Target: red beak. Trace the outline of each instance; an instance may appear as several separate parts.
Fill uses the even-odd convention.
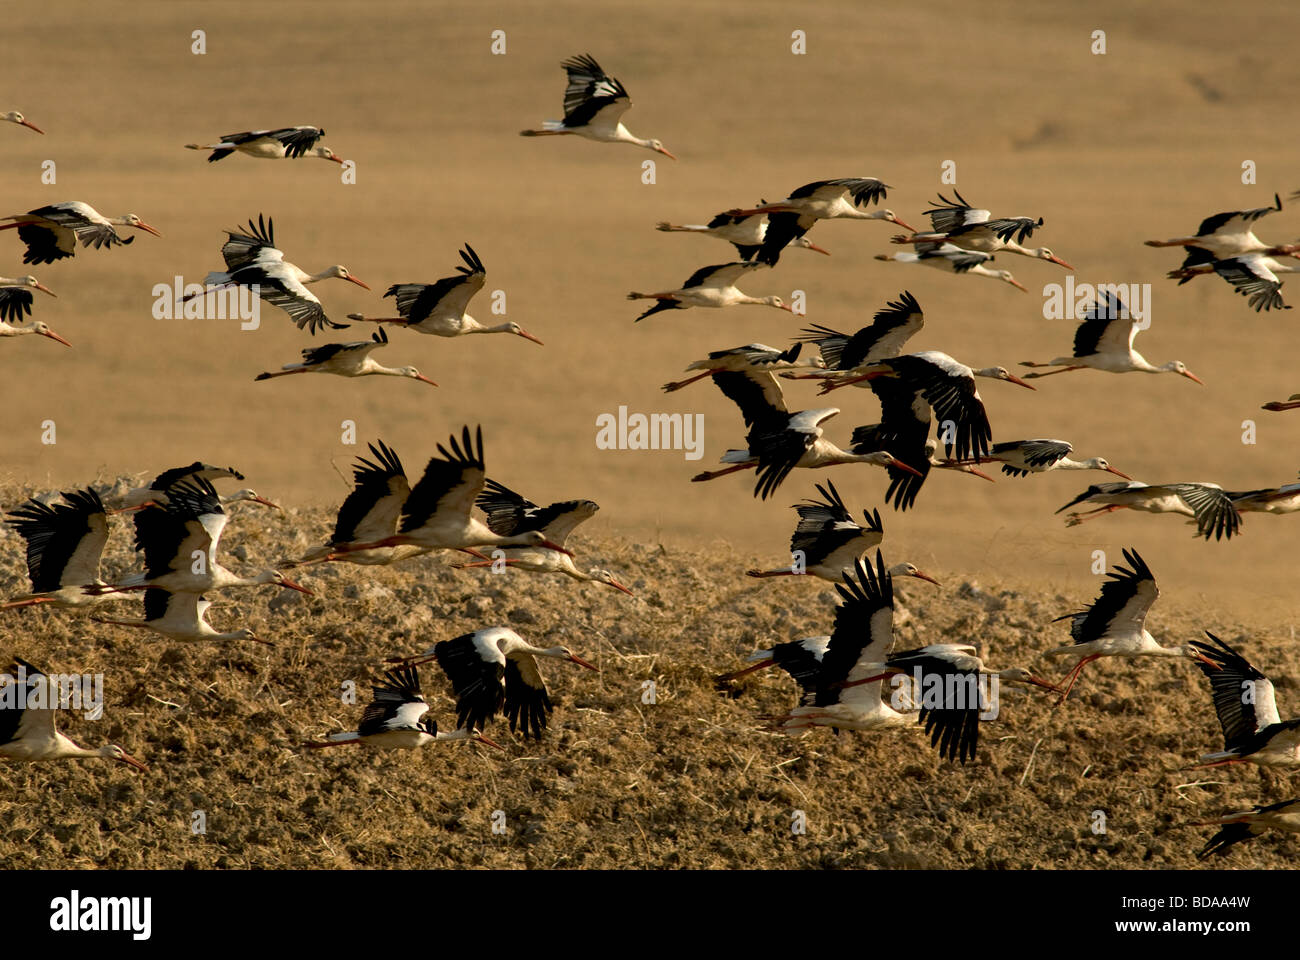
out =
[[[574,654],[570,654],[569,660],[581,666],[594,671],[599,672],[597,667]]]
[[[345,279],[367,290],[371,289],[368,285],[356,277],[349,275]]]

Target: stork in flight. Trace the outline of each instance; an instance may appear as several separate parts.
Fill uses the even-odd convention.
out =
[[[0,696],[0,759],[31,762],[59,759],[103,758],[118,761],[143,772],[148,770],[147,766],[115,744],[107,744],[99,748],[83,748],[55,728],[55,712],[59,695],[43,672],[24,660],[17,659],[8,676],[8,683],[22,684],[26,689],[22,707],[17,697]]]
[[[790,541],[791,556],[801,558],[801,570],[795,570],[793,566],[772,570],[751,569],[745,572],[748,577],[765,578],[805,574],[834,583],[842,583],[843,576],[866,551],[882,543],[884,532],[879,511],[863,511],[866,527],[855,522],[832,481],[825,485],[815,485],[823,500],[806,500],[793,506],[800,518]],[[907,576],[928,581],[937,585],[938,581],[908,562],[893,567],[888,571],[892,577]]]
[[[1078,460],[1071,459],[1072,445],[1067,441],[1051,439],[1030,439],[995,443],[980,461],[1001,463],[1002,472],[1011,477],[1024,477],[1034,473],[1057,471],[1096,470],[1109,472],[1131,482],[1130,476],[1110,466],[1104,458],[1095,457]]]
[[[1098,598],[1084,610],[1059,617],[1053,621],[1069,620],[1073,644],[1047,651],[1048,656],[1067,654],[1081,657],[1062,683],[1063,690],[1058,704],[1066,699],[1087,663],[1105,657],[1171,657],[1196,660],[1216,670],[1219,666],[1192,643],[1171,647],[1161,646],[1145,628],[1146,616],[1160,593],[1153,574],[1136,550],[1124,549],[1123,554],[1131,569],[1117,563],[1107,575]]]
[[[719,470],[703,472],[692,477],[692,482],[704,482],[742,470],[756,469],[755,496],[767,499],[795,467],[817,468],[850,463],[866,463],[916,473],[915,469],[903,463],[887,451],[864,453],[846,452],[824,438],[821,423],[839,414],[839,408],[824,408],[789,413],[779,383],[773,374],[766,372],[728,372],[712,374],[713,382],[739,407],[748,430],[745,449],[728,450],[719,461],[729,466]]]
[[[1265,252],[1242,254],[1217,260],[1205,251],[1193,248],[1182,268],[1170,272],[1167,277],[1180,279],[1180,285],[1197,276],[1215,273],[1232,286],[1235,292],[1247,298],[1248,305],[1257,312],[1279,309],[1292,309],[1283,301],[1280,291],[1283,285],[1277,274],[1300,272],[1300,264],[1293,262],[1300,258],[1300,245],[1288,245],[1271,248]]]
[[[525,137],[568,135],[578,135],[597,142],[633,144],[676,159],[657,139],[642,139],[631,134],[622,122],[622,117],[632,105],[629,95],[621,82],[607,75],[591,55],[583,54],[564,61],[561,65],[566,72],[567,82],[564,98],[564,119],[560,121],[545,121],[541,129],[527,129],[520,132]]]
[[[1142,372],[1155,374],[1172,372],[1200,384],[1204,383],[1180,361],[1174,360],[1158,366],[1151,364],[1133,348],[1133,342],[1140,329],[1140,321],[1131,315],[1126,305],[1112,290],[1099,291],[1098,297],[1085,313],[1083,321],[1076,330],[1072,356],[1056,358],[1047,363],[1025,361],[1020,364],[1027,367],[1057,367],[1045,373],[1029,373],[1024,376],[1029,379],[1084,369],[1092,369],[1115,373]]]
[[[898,357],[904,345],[924,327],[924,314],[916,298],[908,291],[903,291],[898,300],[887,301],[886,306],[875,313],[870,324],[850,334],[817,324],[804,329],[797,339],[801,342],[815,345],[819,351],[822,369],[806,374],[782,373],[784,379],[837,379],[856,372],[882,360]],[[865,387],[869,385],[866,377],[854,381]]]
[[[114,228],[118,226],[129,226],[160,237],[160,232],[132,213],[116,217],[105,217],[85,202],[69,201],[44,206],[23,214],[0,218],[11,222],[0,226],[0,230],[17,229],[19,238],[26,246],[23,262],[29,264],[51,263],[74,256],[78,240],[85,247],[102,248],[130,244],[135,237],[122,238]]]
[[[193,478],[209,482],[224,479],[244,480],[245,476],[234,467],[221,467],[200,461],[195,461],[190,464],[165,470],[156,476],[149,484],[129,490],[123,497],[122,504],[116,512],[130,512],[151,505],[161,506],[166,505],[168,490],[185,480]],[[268,502],[267,506],[276,506]]]
[[[1048,261],[1071,271],[1075,268],[1045,247],[1029,248],[1022,245],[1043,223],[1043,218],[1021,217],[991,219],[991,211],[971,207],[955,190],[956,200],[951,200],[940,194],[938,203],[925,212],[931,221],[931,231],[892,238],[892,243],[918,245],[924,250],[933,250],[935,244],[951,244],[961,249],[991,254],[1005,252]]]
[[[388,344],[388,337],[382,327],[370,340],[328,344],[301,350],[303,362],[284,365],[280,371],[260,373],[253,380],[258,381],[295,374],[322,373],[352,378],[376,375],[410,378],[435,386],[435,382],[421,374],[415,366],[387,367],[374,360],[371,355],[374,350]]]
[[[19,278],[0,278],[0,338],[32,334],[44,336],[71,347],[69,342],[57,334],[43,321],[24,319],[31,315],[34,300],[33,291],[38,290],[52,296],[57,295],[33,276],[29,275]]]
[[[715,373],[727,371],[739,372],[754,371],[788,371],[805,367],[824,367],[824,362],[817,358],[801,364],[798,360],[803,344],[798,342],[785,351],[759,343],[752,343],[743,346],[711,351],[705,359],[694,361],[685,368],[687,372],[698,370],[702,372],[682,380],[667,383],[661,388],[666,392],[673,392]]]
[[[541,739],[553,707],[537,663],[536,657],[564,660],[597,672],[598,668],[575,654],[565,645],[544,648],[531,645],[509,627],[493,626],[438,643],[421,655],[396,661],[411,667],[435,659],[451,681],[457,704],[458,726],[480,728],[498,714],[504,712],[512,733],[517,729],[524,738]]]
[[[211,482],[196,476],[175,484],[168,489],[166,506],[143,509],[136,516],[136,549],[144,552],[145,570],[114,585],[100,588],[99,592],[146,590],[151,587],[161,587],[173,592],[201,594],[239,586],[274,585],[311,595],[311,591],[288,579],[276,570],[266,569],[251,577],[241,577],[219,564],[217,551],[228,517]]]
[[[26,541],[26,564],[33,592],[11,598],[0,605],[0,611],[46,604],[56,608],[72,608],[88,606],[114,599],[120,599],[122,595],[100,595],[90,588],[105,585],[99,574],[102,554],[108,538],[107,512],[98,494],[91,488],[66,492],[62,495],[65,502],[52,505],[33,499],[12,510],[6,522]]]
[[[512,334],[544,346],[542,341],[511,321],[492,326],[483,325],[466,313],[469,302],[484,287],[487,269],[468,242],[459,253],[465,265],[456,267],[459,274],[441,279],[431,284],[405,283],[391,285],[383,296],[394,298],[399,317],[372,318],[359,314],[349,314],[347,318],[355,321],[397,324],[419,333],[445,337],[492,333]]]
[[[795,241],[803,237],[819,220],[832,219],[882,220],[894,223],[908,230],[914,229],[887,209],[868,211],[867,207],[887,197],[888,185],[874,177],[832,179],[810,182],[799,187],[783,200],[747,209],[734,209],[726,212],[731,217],[744,217],[764,214],[768,215],[768,226],[762,246],[754,258],[772,267],[778,262],[781,252]]]
[[[1217,826],[1222,827],[1197,854],[1199,860],[1213,855],[1224,855],[1235,844],[1245,842],[1261,835],[1269,829],[1292,833],[1300,833],[1300,797],[1266,805],[1258,805],[1249,810],[1230,813],[1214,820],[1193,824],[1197,826]]]
[[[628,300],[653,299],[659,301],[635,319],[639,321],[662,311],[692,307],[722,308],[740,304],[763,305],[794,312],[779,296],[753,297],[745,294],[736,287],[737,281],[750,270],[766,266],[755,260],[706,266],[695,271],[683,284],[681,288],[653,293],[630,292],[626,295]]]
[[[260,214],[256,226],[250,218],[248,233],[229,229],[221,251],[228,270],[210,272],[205,278],[203,292],[182,296],[182,302],[234,286],[245,286],[254,289],[262,300],[285,311],[300,329],[308,327],[313,335],[322,327],[340,329],[349,326],[329,320],[319,299],[307,286],[328,278],[343,279],[369,290],[368,285],[352,275],[341,265],[331,266],[317,274],[309,274],[295,265],[284,260],[284,253],[275,246],[272,220]]]
[[[321,562],[340,561],[361,565],[386,565],[429,552],[431,548],[406,545],[368,549],[351,549],[395,534],[410,488],[403,466],[396,452],[381,441],[367,445],[374,460],[359,456],[353,468],[354,488],[344,500],[338,512],[334,529],[328,542],[313,548],[299,561],[281,563],[286,568]]]
[[[978,276],[996,279],[1009,284],[1028,294],[1028,289],[1014,278],[1010,271],[1003,269],[991,269],[984,265],[995,259],[993,254],[972,250],[967,250],[945,241],[930,243],[917,243],[914,252],[901,252],[890,255],[875,255],[876,260],[919,265],[960,276]]]
[[[1275,193],[1274,204],[1268,207],[1224,212],[1209,216],[1202,221],[1195,234],[1162,241],[1152,240],[1145,241],[1145,245],[1152,247],[1182,246],[1189,249],[1198,248],[1209,252],[1216,258],[1223,258],[1268,250],[1270,246],[1260,241],[1253,231],[1253,224],[1265,216],[1282,210],[1280,196]]]
[[[1229,539],[1239,531],[1241,524],[1240,512],[1233,501],[1233,496],[1216,484],[1200,482],[1190,482],[1152,485],[1136,481],[1095,484],[1057,510],[1057,515],[1078,503],[1100,504],[1093,510],[1070,514],[1066,526],[1076,526],[1086,520],[1122,509],[1129,509],[1154,513],[1172,513],[1192,518],[1197,527],[1197,535],[1207,539]]]
[[[841,600],[836,609],[833,629],[818,657],[816,640],[805,641],[797,651],[789,647],[782,658],[790,662],[793,669],[787,668],[801,688],[800,703],[786,714],[767,718],[776,722],[780,731],[799,737],[815,726],[867,731],[912,726],[914,717],[895,709],[882,698],[882,678],[867,682],[867,678],[878,673],[893,643],[893,585],[878,549],[874,571],[870,561],[857,560],[835,589]]]
[[[1300,482],[1294,482],[1274,487],[1247,491],[1227,492],[1226,495],[1239,513],[1256,512],[1280,515],[1292,513],[1300,510]]]
[[[716,214],[707,224],[689,224],[679,225],[663,222],[657,224],[656,229],[663,232],[685,232],[702,234],[729,242],[735,247],[741,260],[750,260],[759,252],[765,240],[768,227],[768,214],[733,215],[727,212]],[[792,238],[788,246],[809,250],[826,255],[830,252],[813,243],[803,236]],[[760,199],[760,206],[766,202]]]
[[[223,135],[218,143],[205,145],[193,143],[185,145],[188,150],[213,150],[207,159],[209,163],[217,162],[237,152],[256,158],[279,159],[294,159],[308,157],[321,158],[341,164],[346,163],[328,148],[317,143],[326,134],[323,129],[313,126],[295,126],[275,129],[266,129]]]
[[[459,441],[453,434],[446,446],[438,444],[438,456],[431,458],[420,481],[411,490],[404,503],[398,532],[367,543],[354,543],[335,546],[332,552],[341,553],[409,545],[431,550],[518,546],[541,547],[568,553],[564,547],[550,540],[543,532],[533,529],[506,536],[495,533],[490,527],[470,514],[484,488],[486,479],[481,426],[472,437],[466,425]]]
[[[431,742],[460,741],[478,742],[500,749],[500,745],[481,734],[478,730],[463,726],[452,732],[440,732],[435,719],[429,716],[427,702],[421,692],[418,671],[413,665],[386,671],[384,683],[372,685],[372,702],[365,708],[357,731],[332,733],[324,741],[311,741],[303,745],[310,748],[350,745],[362,745],[383,749],[414,749]]]
[[[496,534],[509,537],[533,530],[541,532],[548,540],[563,547],[573,529],[593,516],[600,507],[592,500],[572,500],[555,502],[543,508],[496,481],[488,479],[475,504],[486,513],[488,527]],[[576,567],[570,554],[539,547],[504,547],[500,558],[452,565],[458,569],[494,566],[499,562],[505,566],[536,573],[560,573],[579,581],[602,583],[630,596],[632,592],[608,570],[594,568],[585,572]]]
[[[27,119],[19,111],[10,111],[0,116],[0,120],[17,124],[32,130],[39,134],[44,134],[43,130]]]
[[[144,617],[138,620],[129,620],[93,617],[96,622],[151,631],[172,640],[185,641],[250,641],[272,646],[273,642],[259,637],[252,631],[247,629],[224,632],[218,631],[207,621],[207,613],[212,603],[200,594],[189,592],[174,592],[158,587],[152,587],[144,591]]]
[[[1270,679],[1214,634],[1205,631],[1213,645],[1198,641],[1191,642],[1207,659],[1197,665],[1209,682],[1213,705],[1224,736],[1224,750],[1201,756],[1198,766],[1209,767],[1238,763],[1251,763],[1266,767],[1294,768],[1300,765],[1300,717],[1282,721],[1276,704],[1275,689]]]
[[[912,470],[886,468],[891,481],[884,498],[898,511],[905,511],[912,506],[931,469],[944,469],[969,474],[991,482],[995,479],[982,472],[970,462],[937,457],[938,440],[926,436],[930,419],[921,420],[914,417],[915,410],[906,404],[904,391],[887,386],[888,381],[876,381],[880,386],[878,394],[882,399],[882,413],[886,422],[855,427],[851,436],[851,452],[868,453],[886,450]]]
[[[997,379],[1032,390],[1037,389],[1001,367],[972,369],[940,351],[925,351],[884,359],[859,366],[852,375],[823,383],[820,394],[866,380],[882,402],[882,425],[888,435],[897,431],[914,432],[916,423],[927,427],[933,412],[937,432],[949,456],[962,461],[985,456],[992,432],[975,378]],[[892,449],[890,436],[885,438],[885,449]]]
[[[882,670],[864,678],[846,681],[845,686],[876,683],[889,676],[904,675],[913,678],[913,698],[921,701],[918,718],[941,757],[964,764],[976,755],[981,714],[990,706],[991,696],[986,696],[980,682],[983,677],[996,677],[998,681],[1036,686],[1059,693],[1057,686],[1024,668],[1018,667],[995,670],[985,665],[975,646],[967,644],[939,643],[894,654],[885,659]]]

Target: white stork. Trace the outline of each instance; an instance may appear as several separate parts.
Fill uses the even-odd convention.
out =
[[[1239,294],[1247,298],[1248,305],[1258,312],[1276,309],[1292,309],[1283,300],[1280,293],[1283,284],[1277,274],[1300,272],[1300,265],[1292,261],[1300,258],[1300,245],[1270,248],[1267,253],[1250,253],[1216,260],[1211,255],[1195,249],[1183,267],[1169,273],[1167,277],[1180,279],[1180,285],[1195,277],[1213,272],[1225,280]]]
[[[892,707],[882,699],[882,679],[866,680],[878,673],[893,643],[893,583],[878,550],[874,571],[870,562],[856,561],[852,572],[847,572],[835,589],[842,600],[836,608],[834,628],[819,658],[814,644],[805,645],[803,655],[789,651],[783,659],[794,657],[795,670],[788,670],[801,687],[800,704],[784,715],[766,718],[777,722],[781,731],[799,737],[817,725],[841,729],[871,731],[913,725],[914,717]]]
[[[399,317],[372,318],[359,314],[349,314],[348,318],[354,321],[399,324],[418,333],[446,337],[476,334],[499,333],[513,334],[543,346],[542,341],[511,321],[492,326],[483,325],[466,313],[469,302],[485,286],[486,270],[477,254],[468,243],[459,253],[465,265],[456,267],[458,274],[429,284],[411,283],[393,284],[383,296],[394,298]]]
[[[121,507],[116,512],[127,512],[150,505],[165,506],[168,491],[182,481],[192,478],[211,482],[222,479],[244,480],[245,476],[233,467],[220,467],[200,461],[195,461],[191,464],[166,470],[157,475],[148,485],[131,489],[124,495]],[[267,506],[276,506],[268,502]]]
[[[321,158],[341,164],[346,163],[328,148],[317,143],[325,134],[325,130],[314,126],[295,126],[283,128],[259,130],[223,135],[218,143],[205,145],[192,143],[185,145],[187,149],[213,151],[207,159],[209,163],[217,162],[237,152],[256,158],[278,159]]]
[[[541,136],[576,135],[600,142],[633,144],[676,159],[657,139],[642,139],[631,134],[622,122],[622,117],[632,105],[629,95],[621,82],[607,75],[591,55],[583,54],[564,61],[561,65],[566,72],[567,82],[564,98],[564,119],[560,121],[545,121],[541,129],[527,129],[520,132],[521,136],[532,137]]]
[[[890,255],[876,254],[875,260],[921,265],[959,276],[978,276],[996,279],[1009,284],[1028,294],[1028,289],[1014,278],[1010,271],[1002,269],[991,269],[984,265],[996,258],[991,254],[962,248],[948,242],[917,244],[914,252],[901,252]]]
[[[677,225],[666,222],[657,223],[656,229],[663,232],[685,232],[703,234],[733,244],[741,260],[750,260],[762,248],[768,228],[767,214],[733,215],[727,212],[716,214],[707,224],[693,224]],[[792,238],[788,246],[814,251],[826,255],[830,252],[813,243],[803,236]]]
[[[460,441],[453,434],[447,446],[437,445],[439,455],[431,458],[420,481],[412,488],[403,505],[399,530],[372,542],[336,545],[333,552],[350,552],[408,545],[425,548],[463,550],[474,547],[532,546],[569,553],[564,547],[550,540],[540,530],[527,530],[508,536],[498,534],[470,513],[486,482],[481,425],[473,438],[465,425]]]
[[[253,380],[258,381],[295,374],[322,373],[352,378],[376,375],[411,378],[437,387],[435,382],[424,376],[413,366],[387,367],[374,360],[371,354],[377,348],[388,344],[387,333],[381,328],[370,340],[328,344],[301,350],[303,362],[284,365],[280,371],[260,373]]]
[[[1197,854],[1199,860],[1214,854],[1223,855],[1235,844],[1248,841],[1271,829],[1293,833],[1300,833],[1300,797],[1267,805],[1258,805],[1249,810],[1231,813],[1215,820],[1193,824],[1199,826],[1220,826],[1221,828]]]
[[[939,643],[893,654],[886,659],[880,671],[864,678],[846,681],[844,687],[876,683],[889,676],[904,675],[913,679],[913,697],[920,705],[918,718],[941,757],[964,764],[976,756],[981,712],[987,710],[990,698],[981,689],[981,677],[996,677],[998,681],[1030,685],[1058,692],[1059,687],[1023,668],[1017,667],[995,670],[985,665],[972,644]]]
[[[779,296],[752,297],[740,291],[736,285],[738,280],[749,271],[766,265],[755,260],[708,266],[698,269],[677,289],[651,293],[630,292],[626,295],[628,300],[653,299],[659,301],[635,319],[639,321],[662,311],[695,307],[723,308],[740,304],[762,305],[794,312]]]
[[[686,371],[701,370],[699,374],[685,379],[664,384],[662,388],[665,392],[673,392],[715,373],[727,371],[739,372],[754,371],[787,371],[806,367],[823,367],[825,362],[817,358],[801,364],[798,360],[803,344],[798,342],[785,351],[759,343],[752,343],[747,345],[710,352],[706,358],[693,362],[686,367]]]
[[[858,366],[853,374],[836,381],[823,382],[820,394],[866,380],[882,403],[882,422],[888,433],[893,429],[912,431],[916,423],[928,425],[931,413],[949,456],[961,460],[984,457],[992,431],[974,378],[996,379],[1031,389],[1036,389],[1002,367],[972,369],[940,351],[926,351],[879,360]]]
[[[563,547],[573,529],[593,516],[600,507],[592,500],[574,500],[555,502],[543,507],[528,500],[499,482],[488,479],[475,504],[486,513],[488,528],[502,536],[514,536],[532,530],[541,532],[548,540]],[[595,568],[585,572],[575,566],[571,555],[540,547],[506,547],[499,562],[506,566],[537,573],[560,573],[579,581],[602,583],[630,596],[632,592],[615,578],[611,571]],[[452,565],[457,568],[495,567],[498,560],[494,559]]]
[[[950,458],[937,458],[938,441],[926,436],[930,418],[918,419],[912,406],[906,402],[904,393],[886,387],[887,381],[878,381],[881,385],[882,415],[886,418],[884,423],[865,425],[854,428],[851,438],[851,451],[857,453],[868,453],[886,450],[912,469],[908,471],[891,467],[886,469],[891,480],[884,499],[900,512],[912,507],[931,469],[945,469],[968,474],[992,482],[996,481],[970,463]]]
[[[32,130],[40,134],[44,134],[44,131],[33,123],[25,118],[23,114],[17,111],[10,111],[0,116],[0,120],[14,123]]]
[[[1230,499],[1238,513],[1257,512],[1279,515],[1288,514],[1300,510],[1300,482],[1293,482],[1273,488],[1266,488],[1249,491],[1227,492],[1226,496]]]
[[[1058,367],[1045,373],[1031,373],[1024,376],[1029,379],[1084,369],[1091,369],[1114,373],[1142,372],[1155,374],[1172,372],[1201,384],[1201,380],[1186,368],[1182,361],[1174,360],[1158,366],[1151,364],[1133,348],[1133,342],[1139,330],[1139,320],[1131,316],[1127,307],[1113,291],[1101,291],[1096,301],[1089,307],[1075,333],[1073,356],[1059,357],[1048,363],[1022,361],[1022,367]]]
[[[59,759],[105,758],[121,762],[141,771],[148,771],[147,766],[115,744],[107,744],[99,748],[84,748],[56,730],[55,717],[59,695],[42,671],[20,658],[10,669],[9,683],[23,686],[24,690],[10,692],[19,696],[0,695],[0,759],[31,762]]]
[[[247,629],[225,632],[218,631],[207,621],[207,612],[213,603],[197,593],[187,592],[175,592],[152,586],[144,592],[144,618],[137,620],[128,620],[93,617],[96,622],[132,628],[150,630],[172,640],[185,641],[249,641],[274,646],[273,642],[259,637],[252,631]]]
[[[33,498],[11,511],[7,522],[26,542],[26,561],[33,592],[11,598],[0,606],[4,610],[47,604],[57,608],[85,607],[121,596],[98,595],[87,587],[103,586],[104,582],[100,577],[100,564],[108,533],[106,510],[98,494],[90,488],[63,493],[65,503],[50,505]]]
[[[400,662],[412,666],[435,659],[451,681],[457,701],[458,726],[479,728],[503,711],[513,734],[517,729],[523,737],[540,740],[553,708],[536,661],[537,657],[564,660],[598,672],[598,668],[563,646],[544,648],[531,645],[509,627],[493,626],[437,643],[423,654]]]
[[[1085,666],[1092,661],[1105,657],[1135,658],[1140,657],[1172,657],[1197,660],[1217,670],[1217,665],[1192,643],[1171,647],[1161,646],[1145,628],[1146,616],[1160,594],[1153,573],[1135,550],[1124,549],[1123,556],[1133,569],[1116,564],[1103,583],[1099,597],[1084,610],[1055,618],[1053,622],[1069,619],[1073,644],[1047,651],[1048,656],[1067,654],[1082,657],[1062,682],[1063,690],[1059,703],[1066,699]]]
[[[52,296],[53,292],[30,275],[22,278],[0,278],[0,337],[10,337],[26,335],[41,335],[71,347],[69,342],[54,332],[44,321],[23,319],[31,314],[33,301],[32,290],[40,290]]]
[[[838,178],[806,183],[781,201],[752,208],[726,211],[730,216],[739,217],[767,214],[769,220],[764,242],[754,259],[774,267],[785,248],[808,232],[820,219],[885,220],[909,230],[914,229],[887,209],[871,211],[865,209],[871,204],[877,204],[887,197],[888,185],[875,178]]]
[[[1076,526],[1086,520],[1124,509],[1155,513],[1172,513],[1192,518],[1197,526],[1197,535],[1209,540],[1212,535],[1217,539],[1230,538],[1240,530],[1241,516],[1231,496],[1217,484],[1201,482],[1189,482],[1166,484],[1148,484],[1136,481],[1095,484],[1057,510],[1057,514],[1079,503],[1099,504],[1094,510],[1069,515],[1066,526]]]
[[[798,639],[778,644],[773,647],[755,651],[745,661],[751,665],[736,671],[716,676],[715,684],[720,690],[727,691],[733,682],[753,672],[775,666],[779,667],[795,680],[803,691],[815,693],[817,676],[820,666],[832,637],[823,635]]]
[[[31,315],[34,300],[32,291],[37,290],[57,298],[56,294],[33,276],[28,275],[20,278],[0,278],[0,320],[11,322],[20,321],[25,317]]]
[[[309,274],[295,265],[284,260],[284,253],[275,246],[272,219],[259,214],[258,224],[249,221],[249,233],[244,233],[237,229],[226,231],[229,239],[222,245],[222,255],[227,265],[227,272],[212,271],[204,279],[205,290],[200,293],[184,295],[182,302],[234,286],[246,286],[255,290],[262,300],[285,311],[299,328],[308,327],[313,335],[322,327],[340,329],[349,326],[329,320],[318,298],[308,289],[308,285],[330,278],[343,279],[369,290],[368,285],[352,275],[341,265],[331,266],[317,274]]]
[[[815,485],[823,500],[806,500],[793,506],[800,518],[790,541],[791,555],[801,557],[801,570],[795,570],[792,566],[768,571],[753,569],[746,571],[748,577],[765,578],[805,574],[835,583],[843,582],[843,573],[853,570],[855,561],[871,548],[880,545],[884,536],[883,525],[878,510],[863,511],[866,527],[855,522],[833,483],[828,481],[827,486]],[[938,581],[908,562],[892,567],[889,571],[892,577],[907,576],[924,580],[938,585]]]
[[[52,263],[75,255],[78,239],[85,248],[93,245],[95,249],[130,244],[135,237],[121,238],[114,226],[129,226],[160,237],[161,233],[132,213],[116,217],[105,217],[83,201],[69,201],[44,206],[23,214],[0,218],[13,222],[0,226],[0,230],[17,229],[19,238],[26,246],[23,262],[30,264]]]
[[[1253,231],[1253,224],[1265,216],[1283,209],[1280,198],[1275,192],[1274,205],[1261,208],[1223,212],[1207,217],[1202,221],[1195,234],[1162,241],[1152,240],[1145,241],[1145,245],[1152,247],[1165,247],[1178,246],[1206,250],[1218,259],[1267,250],[1271,246],[1260,241]]]
[[[303,745],[310,748],[350,745],[364,745],[381,749],[414,749],[431,742],[460,741],[478,742],[500,749],[500,745],[481,734],[478,730],[463,726],[452,732],[439,732],[436,721],[428,713],[428,705],[420,690],[418,671],[413,665],[386,671],[386,682],[372,686],[372,702],[365,708],[357,731],[332,733],[324,741],[311,741]]]
[[[921,245],[922,249],[936,249],[931,245],[947,243],[962,249],[992,254],[1006,252],[1051,262],[1070,270],[1075,268],[1045,247],[1029,248],[1022,245],[1043,222],[1043,218],[1021,217],[991,219],[990,211],[971,207],[955,190],[956,201],[940,196],[937,204],[925,212],[931,221],[931,231],[892,238],[892,243]]]
[[[319,562],[340,561],[361,565],[386,565],[429,552],[431,548],[406,545],[368,549],[347,549],[395,535],[410,488],[403,466],[395,451],[380,440],[368,445],[373,461],[359,456],[353,470],[355,485],[338,510],[335,526],[329,542],[311,549],[300,561],[282,563],[287,568]]]
[[[266,569],[251,577],[240,577],[220,564],[217,558],[218,545],[228,519],[212,483],[199,477],[191,477],[168,488],[166,505],[142,510],[136,515],[136,549],[144,553],[145,571],[108,587],[100,588],[102,592],[146,589],[159,586],[173,592],[202,594],[234,587],[272,584],[310,595],[311,591],[291,581],[276,570]]]
[[[1209,682],[1214,708],[1224,735],[1224,750],[1201,756],[1198,766],[1209,767],[1238,763],[1251,763],[1265,767],[1300,767],[1300,717],[1282,721],[1276,704],[1275,689],[1270,679],[1214,634],[1205,631],[1214,646],[1196,640],[1191,643],[1205,656],[1206,662],[1197,664]]]
[[[871,324],[850,335],[816,323],[804,329],[798,340],[816,345],[819,351],[824,370],[803,374],[782,374],[785,379],[834,379],[868,366],[881,360],[899,357],[903,346],[924,327],[924,314],[916,298],[908,291],[904,291],[896,301],[887,301],[886,306],[875,313]],[[864,377],[860,385],[868,386]]]
[[[728,372],[712,374],[713,382],[739,407],[748,430],[745,449],[727,450],[719,461],[730,465],[720,470],[703,472],[692,477],[693,482],[706,481],[747,469],[756,469],[755,496],[767,499],[795,467],[818,468],[850,463],[866,463],[916,473],[914,469],[887,452],[856,453],[846,452],[824,438],[821,423],[839,414],[839,408],[824,408],[789,413],[779,383],[771,372]]]
[[[1011,477],[1020,477],[1052,471],[1096,470],[1109,472],[1131,482],[1130,476],[1110,466],[1104,458],[1095,457],[1078,460],[1071,459],[1069,455],[1073,449],[1069,442],[1055,439],[1030,439],[995,443],[980,460],[1001,463],[1002,472]]]

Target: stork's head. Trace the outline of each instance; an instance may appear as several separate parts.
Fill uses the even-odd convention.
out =
[[[34,333],[54,340],[68,346],[72,346],[69,342],[51,330],[48,325],[41,321],[33,321],[29,327]]]
[[[612,587],[617,590],[630,596],[633,595],[632,591],[618,581],[610,571],[602,569],[594,568],[589,571],[589,576],[593,581],[602,583]]]
[[[531,341],[540,345],[544,345],[543,341],[526,331],[513,321],[509,321],[505,325],[506,330],[512,334]]]
[[[325,277],[343,279],[362,287],[363,289],[370,290],[369,286],[359,279],[351,275],[345,266],[335,264],[325,271]]]
[[[435,382],[421,374],[415,366],[405,366],[397,369],[401,376],[418,380],[434,386],[438,386]]]
[[[43,135],[44,131],[26,119],[20,112],[15,111],[11,111],[3,115],[1,119],[24,126]]]
[[[1027,287],[1015,280],[1011,272],[1007,270],[998,270],[996,273],[999,279],[1012,285],[1024,292],[1028,293]]]
[[[136,215],[131,212],[120,217],[113,221],[116,225],[127,226],[139,229],[158,237],[163,236],[159,231],[146,223]]]
[[[1034,255],[1036,258],[1043,259],[1061,266],[1069,270],[1075,270],[1070,264],[1056,256],[1050,249],[1044,247],[1035,249]]]
[[[675,160],[678,159],[664,147],[660,140],[656,139],[650,140],[648,145],[649,149]]]
[[[310,155],[315,157],[332,161],[344,165],[346,161],[336,155],[327,147],[322,146],[316,146],[313,150]]]
[[[115,744],[108,744],[101,750],[101,754],[106,757],[123,763],[143,772],[148,772],[148,767],[144,763],[130,755],[121,747]]]

